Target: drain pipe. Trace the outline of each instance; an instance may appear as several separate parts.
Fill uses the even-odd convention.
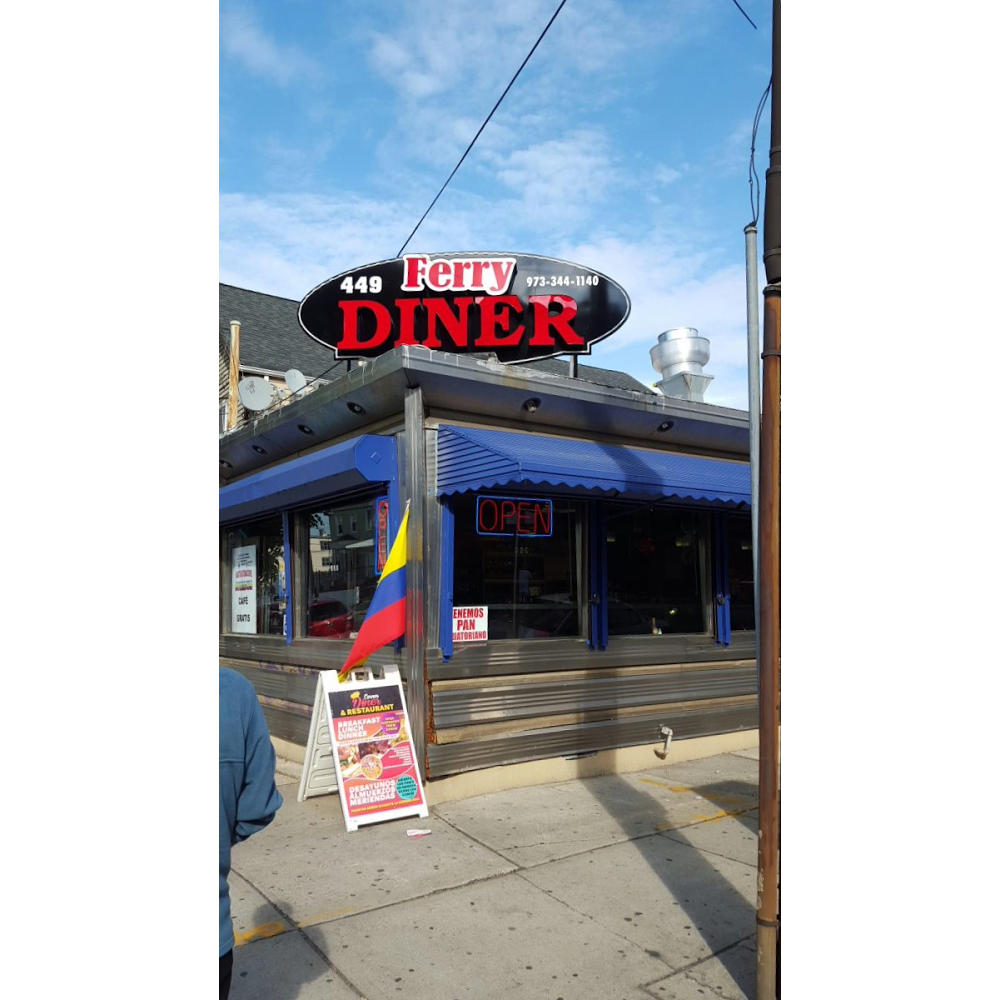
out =
[[[661,760],[665,759],[669,751],[670,745],[673,735],[673,730],[664,724],[659,725],[659,734],[663,741],[663,749],[654,749],[654,754]]]

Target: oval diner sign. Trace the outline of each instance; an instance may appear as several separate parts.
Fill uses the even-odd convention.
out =
[[[566,261],[533,255],[489,252],[479,253],[411,254],[345,271],[311,290],[299,304],[298,322],[313,339],[334,349],[339,358],[373,358],[401,345],[420,345],[453,353],[494,353],[501,362],[518,363],[565,354],[589,354],[592,345],[612,334],[626,321],[630,311],[630,298],[620,285],[599,271]]]

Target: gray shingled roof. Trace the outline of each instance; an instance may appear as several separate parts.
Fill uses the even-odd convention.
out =
[[[231,320],[240,320],[240,366],[282,373],[294,367],[310,379],[321,377],[333,379],[342,367],[346,371],[346,361],[335,361],[334,352],[311,339],[299,325],[297,315],[299,305],[296,301],[219,283],[219,335],[228,343]],[[628,374],[578,363],[578,378],[595,384],[655,395],[654,391]],[[552,358],[517,366],[554,374],[569,376],[570,360]]]
[[[321,377],[332,379],[338,374],[337,368],[346,368],[345,362],[337,361],[333,350],[316,342],[303,331],[297,320],[298,301],[239,288],[219,283],[219,330],[229,343],[230,321],[240,320],[240,366],[283,373],[293,368],[299,370],[309,379]],[[334,365],[334,370],[326,373]]]

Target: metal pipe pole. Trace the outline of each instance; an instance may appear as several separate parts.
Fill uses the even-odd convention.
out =
[[[747,292],[748,406],[750,457],[752,544],[756,654],[759,693],[760,635],[759,546],[759,473],[760,451],[760,358],[757,251],[757,228],[753,222],[745,227],[746,277]]]

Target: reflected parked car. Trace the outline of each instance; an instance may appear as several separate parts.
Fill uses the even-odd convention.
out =
[[[354,616],[341,601],[333,600],[315,601],[309,608],[308,636],[313,637],[348,638],[354,629]]]

